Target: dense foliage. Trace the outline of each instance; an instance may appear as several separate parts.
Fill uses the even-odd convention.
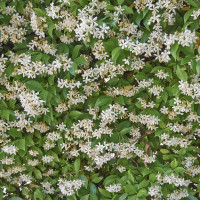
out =
[[[0,199],[18,200],[23,199],[57,200],[59,199],[74,200],[196,200],[200,199],[200,137],[200,0],[52,0],[0,0],[0,7],[0,169]]]

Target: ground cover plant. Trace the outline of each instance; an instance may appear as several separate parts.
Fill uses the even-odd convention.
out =
[[[200,200],[200,138],[200,0],[51,0],[0,0],[0,168],[0,199],[19,200],[23,199],[44,200],[172,200]]]

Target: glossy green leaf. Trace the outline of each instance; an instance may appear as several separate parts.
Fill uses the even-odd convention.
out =
[[[24,200],[22,198],[18,197],[12,197],[8,200]]]
[[[107,190],[99,188],[99,192],[104,196],[110,198],[111,198],[111,196],[110,192],[107,191]]]
[[[26,87],[30,89],[31,90],[38,91],[42,91],[44,89],[42,85],[37,81],[33,80],[28,81],[26,83]]]
[[[171,163],[171,167],[174,168],[176,168],[178,165],[178,163],[176,159],[174,159]]]
[[[20,149],[25,150],[25,139],[20,139],[19,141],[18,139],[17,147]]]
[[[197,7],[198,9],[198,7],[197,3],[193,0],[186,0],[188,3],[194,7]]]
[[[177,54],[176,56],[179,45],[177,41],[176,43],[172,45],[171,49],[171,53],[175,60],[177,59]]]
[[[186,170],[182,167],[176,167],[174,170],[176,173],[183,172]]]
[[[112,52],[112,54],[111,52],[113,62],[116,63],[116,61],[120,54],[121,47],[116,47]]]
[[[54,23],[50,23],[50,25],[48,27],[48,32],[51,37],[52,39],[53,37],[53,29],[55,29],[55,24]]]
[[[104,178],[102,177],[95,177],[91,180],[93,181],[91,182],[98,183]]]
[[[80,158],[77,158],[74,163],[74,169],[76,173],[77,174],[78,174],[80,167]]]
[[[73,50],[72,53],[72,59],[74,59],[78,56],[80,51],[83,46],[84,45],[76,45]]]
[[[187,81],[188,77],[187,73],[184,71],[178,66],[177,67],[176,73],[178,77],[178,78],[184,81]]]
[[[96,107],[102,106],[112,101],[112,97],[110,96],[100,96],[97,100],[95,104],[95,108]]]
[[[148,194],[147,190],[143,188],[142,189],[141,188],[137,194],[138,197],[147,196]]]
[[[83,56],[81,56],[77,58],[73,61],[78,65],[83,65],[88,66],[88,62],[86,60]]]
[[[41,170],[36,169],[35,171],[34,169],[34,172],[36,179],[42,179],[42,175],[40,171]]]
[[[76,119],[83,114],[84,113],[82,113],[78,111],[71,111],[69,115],[70,118],[72,119]]]
[[[125,10],[123,12],[126,14],[133,14],[133,10],[129,7],[125,5],[121,7]]]
[[[125,0],[117,0],[117,2],[119,6],[123,4]]]

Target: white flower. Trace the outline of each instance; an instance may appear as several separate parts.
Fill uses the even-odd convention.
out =
[[[54,157],[53,156],[49,156],[45,155],[46,156],[42,156],[42,161],[45,163],[49,163],[53,161]]]
[[[15,164],[14,163],[14,158],[10,158],[6,156],[5,158],[1,160],[1,163],[7,165]]]
[[[43,182],[41,183],[43,187],[43,192],[47,194],[54,194],[55,190],[52,186],[52,184],[48,182]]]
[[[69,181],[62,178],[59,178],[58,182],[60,183],[58,183],[59,189],[60,189],[62,194],[65,195],[70,196],[74,194],[75,192],[76,191],[81,188],[81,187],[84,183],[85,181],[77,179],[78,180],[71,180]]]
[[[162,70],[157,70],[159,71],[155,74],[158,78],[162,79],[166,79],[169,75],[170,74],[166,73]]]
[[[127,170],[126,169],[124,166],[117,166],[116,169],[118,169],[121,173]]]
[[[151,196],[157,196],[155,195],[159,194],[160,190],[159,186],[152,186],[147,189],[149,189],[148,194]]]
[[[9,145],[11,146],[7,145],[3,147],[2,150],[3,151],[8,154],[12,154],[16,155],[16,154],[18,150],[18,148],[13,145]]]
[[[122,189],[121,184],[115,184],[107,186],[105,188],[107,191],[116,193],[120,191]]]

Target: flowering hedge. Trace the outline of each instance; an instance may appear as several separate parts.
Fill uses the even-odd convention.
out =
[[[52,0],[0,0],[0,117],[0,199],[19,200],[23,199],[56,200],[62,199],[71,200],[183,200],[200,200],[200,137],[200,0]]]

